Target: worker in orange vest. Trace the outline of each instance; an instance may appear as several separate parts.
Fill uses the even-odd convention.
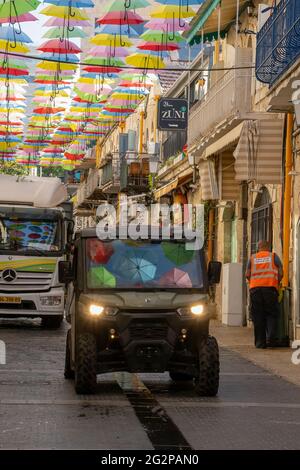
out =
[[[250,314],[254,324],[255,344],[256,348],[264,348],[276,345],[276,331],[277,321],[279,314],[278,291],[281,280],[283,276],[283,270],[281,260],[276,254],[271,252],[269,243],[261,240],[258,244],[258,252],[251,256],[247,266],[246,277],[249,283],[250,293]]]

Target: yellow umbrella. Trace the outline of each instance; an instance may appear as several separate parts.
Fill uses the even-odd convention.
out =
[[[99,79],[84,77],[82,77],[78,79],[77,83],[92,84],[96,84],[100,82],[100,84],[108,84],[115,83],[115,80],[106,78],[104,79],[99,80]]]
[[[130,47],[132,46],[132,42],[124,37],[107,34],[99,34],[90,39],[91,43],[96,45],[103,46],[121,47]]]
[[[58,66],[60,69],[61,70],[73,70],[78,68],[77,64],[70,64],[59,62],[46,61],[42,61],[37,64],[38,69],[39,68],[40,68],[48,70],[57,70]]]
[[[158,56],[154,56],[149,54],[141,54],[137,53],[129,56],[125,59],[127,64],[136,67],[143,69],[161,69],[165,68],[165,64],[163,60]]]
[[[52,6],[52,5],[47,7],[40,11],[43,15],[49,16],[53,16],[59,18],[67,18],[70,14],[70,8],[65,6]],[[72,6],[72,20],[80,20],[84,21],[89,20],[89,17],[84,9],[80,8],[73,8]]]
[[[34,95],[37,96],[51,96],[53,95],[53,91],[49,91],[37,90]],[[66,92],[62,90],[61,91],[60,90],[56,96],[56,98],[61,97],[69,97],[69,94]]]
[[[28,47],[18,42],[14,43],[6,40],[0,40],[0,51],[1,53],[5,53],[6,51],[10,52],[21,53],[27,53],[31,50]]]
[[[153,12],[149,15],[153,18],[173,19],[176,18],[176,19],[183,18],[190,18],[195,16],[196,12],[189,7],[184,6],[184,9],[182,6],[174,5],[164,5],[159,7],[152,11]]]
[[[21,143],[17,142],[8,142],[0,141],[0,150],[6,150],[6,149],[18,146]]]

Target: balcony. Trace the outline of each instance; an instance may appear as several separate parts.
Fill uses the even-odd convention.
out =
[[[291,67],[300,56],[300,4],[299,0],[281,0],[278,5],[274,7],[273,14],[271,15],[257,35],[256,76],[258,80],[271,86]]]
[[[120,191],[130,194],[138,194],[147,191],[149,184],[149,157],[140,157],[135,161],[129,161],[124,158],[121,159],[120,168]]]
[[[244,67],[237,69],[233,69],[223,73],[222,71],[212,70],[210,80],[211,86],[202,100],[192,107],[189,118],[188,143],[190,151],[198,145],[201,147],[228,132],[230,124],[234,121],[237,126],[239,120],[244,119],[251,110],[251,85],[252,83],[251,68],[246,68],[252,66],[252,49],[248,48],[238,48],[235,52],[235,67]]]
[[[80,185],[77,192],[77,196],[75,206],[78,207],[83,207],[88,206],[99,201],[99,202],[105,200],[105,198],[99,185],[99,169],[90,169],[87,179],[82,183]]]
[[[117,194],[120,190],[120,164],[119,155],[120,154],[116,153],[111,156],[111,158],[106,160],[102,167],[101,165],[100,174],[100,183],[99,185],[103,194]]]

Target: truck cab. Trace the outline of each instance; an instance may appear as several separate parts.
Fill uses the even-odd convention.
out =
[[[20,317],[41,318],[43,327],[56,328],[60,326],[64,315],[65,293],[64,285],[58,280],[58,262],[66,259],[66,245],[71,236],[72,224],[72,206],[67,201],[68,197],[66,189],[59,179],[53,178],[16,177],[0,175],[0,317],[13,318]]]
[[[209,287],[220,280],[221,263],[212,263],[207,267],[203,250],[188,250],[185,240],[164,239],[130,240],[117,239],[104,241],[97,238],[96,229],[81,230],[76,238],[72,262],[60,262],[60,281],[69,285],[69,298],[66,309],[66,316],[71,326],[67,334],[66,349],[65,378],[74,379],[77,393],[92,393],[96,391],[97,374],[116,371],[143,372],[168,372],[174,381],[193,380],[197,394],[205,396],[217,395],[219,380],[219,357],[217,341],[209,333],[210,310],[209,305]]]

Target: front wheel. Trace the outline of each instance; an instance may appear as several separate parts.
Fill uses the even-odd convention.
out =
[[[48,316],[42,317],[41,326],[46,329],[59,329],[63,320],[63,315],[55,315],[51,316]]]
[[[76,356],[75,379],[75,389],[78,394],[91,394],[96,391],[97,379],[97,347],[96,340],[94,335],[90,333],[78,334]]]
[[[219,354],[219,350],[217,340],[212,336],[208,336],[201,339],[198,346],[198,373],[194,380],[195,390],[198,395],[210,397],[217,395],[219,387],[219,375],[220,371]]]

